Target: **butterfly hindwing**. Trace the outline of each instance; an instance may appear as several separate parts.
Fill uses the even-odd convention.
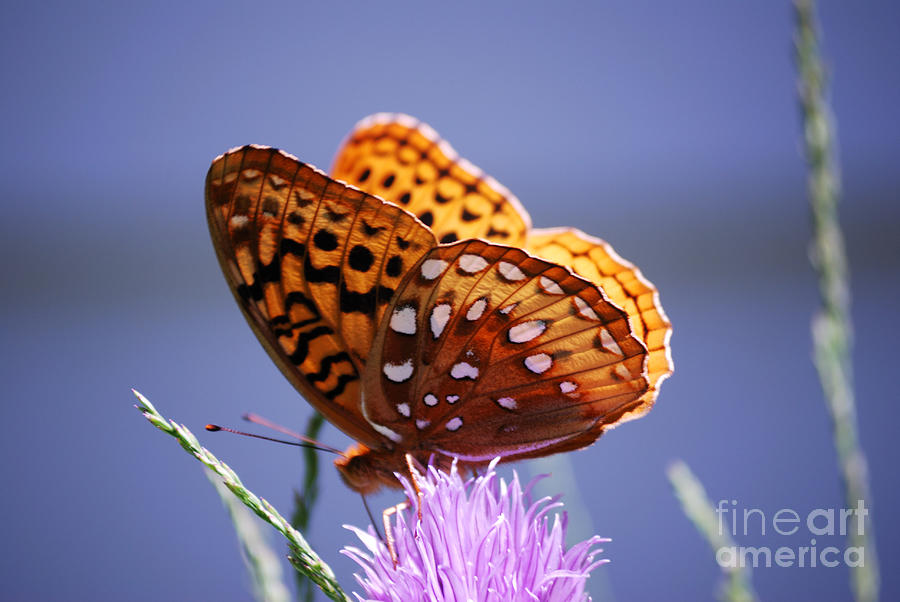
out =
[[[214,160],[207,177],[206,204],[211,234],[222,269],[249,323],[282,372],[317,409],[348,434],[367,445],[378,445],[381,437],[359,416],[360,378],[379,321],[391,296],[409,267],[437,243],[430,231],[401,209],[334,180],[280,150],[247,145],[230,151]]]
[[[617,254],[607,242],[573,228],[551,228],[547,229],[534,229],[529,232],[525,248],[531,253],[571,268],[575,273],[598,285],[613,302],[627,311],[635,336],[645,344],[649,353],[647,366],[650,389],[643,397],[641,405],[625,418],[630,419],[638,417],[651,408],[658,394],[661,383],[671,374],[674,369],[670,351],[671,324],[662,307],[656,287],[646,279],[638,268]]]
[[[445,243],[471,238],[481,238],[513,246],[523,246],[530,218],[514,195],[492,178],[463,158],[429,126],[406,115],[381,113],[360,121],[338,150],[332,170],[333,176],[396,204],[414,214],[433,230],[438,242]]]
[[[522,250],[475,240],[433,248],[414,269],[390,305],[376,336],[373,353],[364,375],[365,403],[368,420],[389,432],[404,446],[454,455],[478,462],[500,455],[510,458],[550,454],[569,440],[591,433],[596,439],[605,424],[634,406],[649,386],[644,373],[647,349],[632,335],[625,313],[607,300],[595,286],[561,266],[533,257]]]

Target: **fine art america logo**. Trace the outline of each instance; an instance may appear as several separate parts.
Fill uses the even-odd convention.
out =
[[[860,567],[865,565],[864,546],[847,546],[823,545],[831,541],[816,539],[845,536],[835,542],[843,543],[849,538],[864,535],[865,519],[869,512],[865,507],[863,500],[859,500],[856,508],[848,509],[844,508],[816,509],[804,514],[789,508],[782,508],[768,515],[763,510],[756,508],[738,508],[736,500],[720,500],[716,508],[719,535],[734,534],[738,539],[749,536],[807,536],[808,542],[798,546],[721,546],[716,553],[716,560],[722,568],[765,567],[777,566],[782,567],[835,567],[841,564],[851,567]]]

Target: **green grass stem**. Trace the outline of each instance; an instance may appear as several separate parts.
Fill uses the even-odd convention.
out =
[[[287,540],[291,552],[289,559],[293,566],[317,585],[332,601],[349,602],[350,599],[339,586],[332,570],[312,549],[300,533],[264,499],[258,497],[244,486],[235,472],[200,444],[196,437],[185,427],[163,417],[149,401],[139,392],[132,390],[139,402],[136,406],[149,422],[164,432],[174,437],[184,449],[222,479],[223,483],[241,502],[258,516],[278,530]]]
[[[813,318],[812,331],[815,363],[832,423],[834,442],[844,489],[845,507],[855,508],[861,500],[871,512],[861,518],[854,512],[848,531],[851,545],[865,550],[865,563],[851,569],[853,593],[857,602],[875,602],[879,596],[879,568],[872,521],[867,463],[859,438],[852,366],[852,323],[850,315],[850,291],[847,256],[838,213],[840,197],[840,170],[837,161],[837,143],[833,116],[827,98],[827,76],[820,52],[820,42],[813,0],[795,0],[796,33],[795,37],[796,61],[799,74],[799,92],[808,175],[808,189],[812,221],[811,260],[817,275],[822,306]]]
[[[667,475],[685,514],[708,543],[715,555],[721,548],[734,548],[736,544],[726,526],[721,525],[715,510],[702,484],[684,461],[675,461],[667,470]],[[726,577],[725,582],[720,591],[720,598],[729,602],[753,602],[758,599],[751,585],[749,569],[738,567],[721,567]]]

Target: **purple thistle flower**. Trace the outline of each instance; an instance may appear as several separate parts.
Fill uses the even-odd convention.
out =
[[[345,547],[343,552],[361,566],[365,575],[354,575],[367,594],[361,600],[402,602],[460,600],[489,601],[590,600],[584,589],[590,571],[609,560],[593,560],[602,551],[594,546],[610,540],[595,536],[565,551],[566,514],[555,514],[550,528],[548,512],[563,505],[557,498],[544,498],[532,503],[530,493],[534,479],[523,492],[516,473],[509,484],[496,476],[496,459],[482,475],[463,481],[454,462],[448,475],[429,465],[426,476],[415,475],[421,494],[421,523],[417,519],[416,507],[418,496],[407,479],[400,475],[410,506],[396,514],[392,526],[397,558],[396,569],[390,553],[370,525],[368,532],[347,525],[360,539],[367,552],[355,547]]]

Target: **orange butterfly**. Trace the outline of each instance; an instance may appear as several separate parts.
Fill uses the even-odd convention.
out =
[[[206,206],[212,239],[226,279],[254,332],[286,377],[318,411],[358,442],[335,463],[347,485],[361,494],[399,485],[393,474],[406,468],[406,454],[425,464],[432,456],[442,465],[454,458],[473,469],[500,455],[506,462],[587,447],[608,428],[645,414],[654,403],[660,383],[673,371],[668,342],[672,331],[653,285],[602,241],[572,229],[531,229],[529,216],[509,191],[459,155],[428,126],[402,114],[377,114],[360,122],[339,150],[331,177],[281,151],[256,145],[236,148],[215,159],[206,178]]]

